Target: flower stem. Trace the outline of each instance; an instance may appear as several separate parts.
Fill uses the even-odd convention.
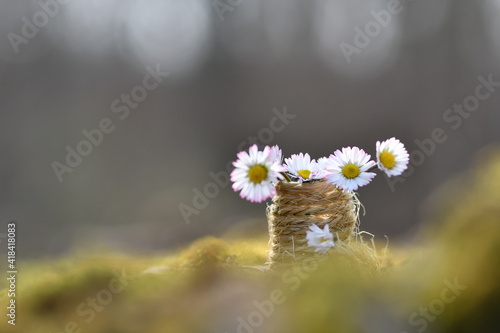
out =
[[[289,176],[284,172],[281,172],[281,173],[285,178],[287,181],[287,182],[291,182],[291,180]]]

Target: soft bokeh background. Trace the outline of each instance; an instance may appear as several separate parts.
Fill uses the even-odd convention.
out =
[[[35,257],[59,254],[75,246],[104,244],[121,250],[145,252],[177,247],[202,235],[218,235],[241,223],[245,232],[266,233],[265,205],[244,202],[226,186],[187,224],[179,210],[179,204],[193,205],[194,189],[201,189],[213,180],[208,173],[225,170],[227,162],[234,159],[240,143],[268,126],[276,108],[297,116],[280,133],[274,133],[271,144],[279,144],[287,155],[307,151],[314,157],[324,156],[343,146],[356,145],[373,154],[376,141],[395,136],[405,142],[410,152],[419,148],[414,141],[429,138],[434,128],[442,128],[448,137],[404,183],[398,183],[394,192],[382,175],[359,193],[367,214],[361,218],[361,228],[381,237],[387,234],[391,240],[411,239],[432,198],[432,193],[453,176],[468,169],[477,150],[500,140],[500,91],[493,94],[454,131],[443,119],[444,111],[475,93],[479,75],[500,81],[500,1],[402,1],[403,10],[348,63],[341,50],[340,43],[354,44],[355,27],[364,28],[373,18],[369,11],[386,9],[388,1],[268,1],[219,1],[229,7],[217,7],[210,0],[73,0],[57,7],[58,11],[16,54],[8,38],[9,33],[21,34],[25,18],[32,22],[41,8],[39,1],[0,1],[0,158],[0,221],[18,220],[21,255]],[[67,144],[74,148],[84,137],[81,131],[95,129],[103,118],[111,118],[116,127],[71,174],[66,174],[60,183],[50,164],[55,161],[64,162]],[[141,83],[149,65],[171,73],[124,121],[111,111],[112,102]]]

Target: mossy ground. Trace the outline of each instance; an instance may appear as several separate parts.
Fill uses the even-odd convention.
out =
[[[500,309],[500,153],[490,151],[479,156],[481,165],[465,177],[451,183],[438,200],[441,208],[424,224],[417,242],[405,248],[377,244],[376,252],[368,242],[348,246],[340,244],[333,253],[320,263],[268,271],[260,268],[266,262],[267,238],[221,240],[210,236],[199,240],[180,252],[162,255],[134,257],[111,253],[101,254],[78,253],[61,259],[23,263],[18,282],[16,326],[8,325],[6,317],[0,321],[0,332],[52,333],[67,332],[140,333],[167,332],[239,332],[263,332],[423,332],[497,332]],[[7,304],[7,292],[2,290],[0,300],[3,309]]]

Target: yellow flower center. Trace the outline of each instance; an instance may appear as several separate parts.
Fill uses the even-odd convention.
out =
[[[354,164],[350,163],[351,164],[346,164],[342,169],[342,174],[348,179],[353,179],[359,176],[360,172],[360,170],[358,166]]]
[[[251,166],[248,172],[248,176],[251,182],[255,183],[259,183],[266,179],[267,177],[268,171],[266,167],[263,165],[258,164]]]
[[[304,170],[299,170],[297,173],[304,179],[308,179],[310,177],[311,171],[303,169]]]
[[[381,163],[384,167],[388,169],[392,169],[395,165],[396,164],[395,157],[393,154],[387,151],[385,151],[381,153],[379,157]]]
[[[331,240],[329,239],[331,238],[326,237],[321,237],[321,243],[323,243]]]

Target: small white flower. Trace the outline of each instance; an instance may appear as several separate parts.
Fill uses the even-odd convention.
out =
[[[299,182],[308,181],[308,180],[317,179],[317,172],[319,171],[317,163],[314,159],[312,161],[309,154],[299,153],[301,154],[293,154],[290,158],[286,158],[284,166],[289,174],[298,179]]]
[[[270,147],[266,146],[262,152],[258,150],[257,145],[252,145],[249,150],[249,153],[243,151],[237,154],[238,160],[233,163],[234,169],[231,174],[232,187],[234,191],[241,191],[240,196],[252,202],[261,202],[274,196],[276,192],[273,184],[284,177],[279,173],[284,171],[284,167],[277,162],[275,154]]]
[[[328,172],[329,164],[329,158],[327,157],[322,157],[317,160],[318,170],[316,174],[316,177],[320,179],[323,178],[325,178]]]
[[[329,225],[327,224],[325,225],[323,230],[314,224],[309,227],[311,231],[307,231],[306,238],[308,241],[308,246],[316,247],[315,253],[316,252],[326,253],[330,248],[334,247],[333,234],[329,230]]]
[[[406,149],[403,144],[397,139],[393,137],[389,139],[382,142],[377,141],[376,146],[377,163],[380,170],[386,173],[388,177],[397,176],[401,174],[406,170],[409,160],[409,155]]]
[[[283,158],[282,150],[280,149],[278,145],[277,145],[270,147],[271,151],[271,158],[275,160],[277,163],[282,164]]]
[[[334,152],[334,155],[330,155],[328,162],[328,170],[326,177],[328,181],[336,185],[346,191],[356,190],[360,187],[368,184],[376,174],[367,171],[376,165],[375,161],[370,161],[371,156],[361,149],[357,147],[347,147]]]

